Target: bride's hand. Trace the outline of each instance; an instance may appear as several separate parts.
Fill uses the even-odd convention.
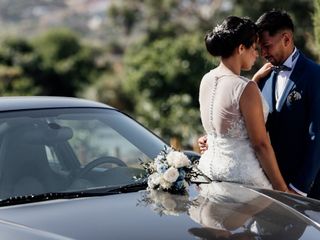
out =
[[[300,195],[300,194],[294,191],[294,190],[289,189],[285,192],[293,194]]]
[[[284,192],[289,193],[301,196],[303,196],[291,188],[289,187],[287,188],[289,189]]]
[[[269,63],[264,64],[254,75],[252,79],[254,81],[257,83],[263,78],[265,77],[271,72],[273,64],[272,66],[272,64],[268,62]]]
[[[203,154],[208,148],[207,140],[207,136],[205,135],[200,137],[199,137],[198,141],[198,145],[200,150],[200,153]]]

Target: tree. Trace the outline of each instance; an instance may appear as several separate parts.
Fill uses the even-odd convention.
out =
[[[133,113],[135,104],[132,96],[124,90],[124,86],[123,82],[127,80],[126,77],[119,74],[115,74],[113,71],[109,71],[99,77],[95,85],[96,90],[95,93],[96,97],[99,101],[104,102],[129,114]]]
[[[139,20],[140,17],[139,4],[137,1],[131,1],[123,2],[125,1],[115,3],[109,7],[107,12],[109,16],[115,25],[119,26],[123,26],[125,35],[130,35],[135,25]]]
[[[187,0],[160,0],[156,1],[152,0],[124,0],[120,1],[114,0],[108,9],[107,13],[117,29],[124,29],[126,42],[130,42],[131,38],[130,37],[139,39],[139,41],[142,37],[146,44],[163,38],[170,37],[179,36],[188,32],[191,33],[200,29],[204,29],[206,30],[214,15],[222,4],[223,0]]]
[[[319,52],[320,48],[320,0],[314,0],[314,11],[313,18],[314,34],[315,40],[314,49],[318,54],[318,60],[320,60],[320,56]]]
[[[155,131],[168,140],[173,136],[183,141],[184,145],[189,144],[192,137],[202,132],[202,127],[200,121],[198,98],[199,85],[202,77],[209,69],[214,67],[215,63],[213,59],[208,55],[205,49],[202,36],[198,34],[192,35],[184,35],[174,39],[168,38],[155,41],[147,47],[141,44],[130,48],[125,57],[126,80],[124,86],[128,94],[133,97],[135,104],[134,113],[140,121]]]
[[[65,29],[55,29],[57,30],[52,30],[36,38],[32,42],[34,48],[40,59],[38,66],[38,75],[33,75],[34,79],[35,85],[41,86],[41,95],[48,95],[75,96],[97,76],[97,66],[95,62],[95,56],[93,50],[81,44],[79,39],[72,31]]]
[[[18,38],[9,38],[2,42],[0,49],[0,95],[36,95],[40,93],[40,89],[34,85],[33,79],[27,72],[33,72],[39,59],[37,55],[36,55],[32,46],[27,40]]]
[[[2,42],[0,49],[0,77],[3,81],[0,84],[0,90],[3,95],[36,95],[77,96],[82,90],[96,79],[101,72],[105,70],[104,66],[98,66],[96,59],[98,55],[92,48],[82,45],[78,37],[71,31],[64,29],[60,29],[47,32],[37,38],[30,40],[19,38],[9,38]]]

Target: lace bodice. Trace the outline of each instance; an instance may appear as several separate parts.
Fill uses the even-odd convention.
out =
[[[243,117],[241,113],[239,104],[242,93],[250,80],[234,74],[226,67],[220,66],[206,74],[201,81],[199,97],[201,118],[203,126],[207,134],[208,149],[201,157],[199,164],[199,168],[208,176],[215,180],[230,181],[253,185],[265,188],[271,188],[271,184],[266,177],[262,169],[249,140],[248,135]],[[265,120],[267,119],[268,111],[268,106],[261,94],[263,109]]]
[[[243,117],[241,114],[239,104],[240,98],[245,88],[250,80],[244,77],[236,75],[229,70],[225,68],[224,69],[216,68],[205,75],[201,81],[199,97],[201,118],[203,126],[208,135],[210,134],[222,137],[239,138],[248,138],[248,137]],[[265,100],[262,98],[265,119],[267,118],[268,112],[268,106]]]

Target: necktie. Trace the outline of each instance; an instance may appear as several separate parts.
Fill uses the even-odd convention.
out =
[[[275,108],[276,103],[275,92],[275,87],[278,75],[280,72],[281,71],[291,71],[291,68],[287,66],[283,65],[278,65],[280,66],[272,66],[272,70],[274,71],[272,81],[272,105],[274,110]]]

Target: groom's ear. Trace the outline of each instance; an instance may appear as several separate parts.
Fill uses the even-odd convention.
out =
[[[288,31],[284,31],[286,32],[283,32],[283,35],[282,40],[285,47],[288,47],[291,43],[292,45],[293,38],[292,33]]]

